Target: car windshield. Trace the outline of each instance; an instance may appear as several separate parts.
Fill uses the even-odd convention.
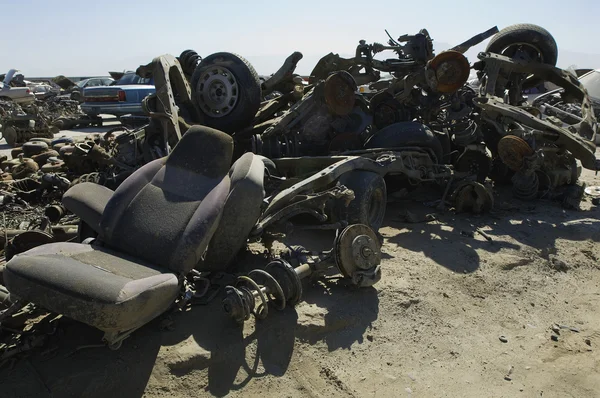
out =
[[[136,74],[134,73],[129,73],[122,76],[117,83],[117,85],[128,85],[149,84],[153,84],[153,82],[151,78],[142,78]]]
[[[590,97],[596,100],[600,100],[600,71],[593,71],[587,74],[586,74],[580,78],[580,81],[587,90]]]
[[[76,82],[76,86],[80,87],[80,88],[84,86],[87,82],[90,79],[86,79],[81,81],[77,83]]]

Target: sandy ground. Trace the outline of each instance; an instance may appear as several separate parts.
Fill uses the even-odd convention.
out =
[[[600,210],[586,200],[581,211],[565,211],[557,204],[545,201],[526,203],[513,199],[507,192],[498,192],[495,213],[479,217],[438,212],[438,221],[408,225],[399,216],[406,207],[419,216],[433,211],[416,202],[390,203],[383,230],[383,279],[374,287],[358,291],[334,279],[306,283],[303,301],[295,308],[271,312],[266,320],[237,325],[223,314],[219,300],[156,320],[134,333],[118,351],[96,348],[74,349],[99,342],[102,333],[65,318],[45,350],[0,370],[0,397],[197,397],[202,396],[293,397],[600,397],[600,245]],[[494,239],[490,243],[478,234],[473,239],[459,233],[479,226]],[[312,241],[327,247],[333,238],[325,233],[311,235]],[[600,185],[600,177],[584,170],[583,180],[589,185]],[[561,326],[556,334],[551,329],[554,324]]]

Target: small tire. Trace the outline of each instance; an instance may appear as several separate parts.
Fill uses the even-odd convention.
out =
[[[247,127],[253,120],[260,106],[262,95],[259,77],[252,65],[244,58],[235,54],[223,52],[210,55],[202,60],[193,72],[191,81],[193,102],[204,117],[203,124],[230,134]],[[204,86],[206,75],[212,68],[218,68],[229,72],[233,75],[234,81],[237,86],[235,102],[230,98],[228,107],[215,111],[206,101],[210,100],[216,101],[213,97],[209,99],[208,94],[212,94],[212,86]],[[225,115],[214,116],[224,109]],[[215,89],[215,91],[220,90],[218,96],[221,96],[222,89]],[[224,95],[223,102],[228,98]]]
[[[22,147],[25,157],[31,157],[35,155],[38,155],[48,150],[49,149],[49,145],[45,142],[35,141],[28,141],[23,144]]]
[[[486,47],[486,51],[512,57],[514,53],[510,52],[511,47],[518,44],[523,44],[535,48],[538,52],[541,62],[555,66],[558,58],[558,49],[556,41],[550,33],[545,29],[539,26],[532,24],[516,24],[504,28],[491,39]]]
[[[384,178],[378,174],[373,172],[359,170],[355,170],[342,175],[339,180],[341,184],[354,191],[355,198],[349,204],[347,210],[347,221],[349,225],[356,224],[363,224],[370,227],[377,232],[383,223],[385,215],[387,202],[387,193],[386,184]]]

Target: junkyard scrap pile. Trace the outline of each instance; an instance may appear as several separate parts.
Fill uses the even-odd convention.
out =
[[[231,53],[216,53],[203,58],[189,49],[177,57],[162,55],[135,71],[142,78],[152,77],[157,90],[141,102],[150,122],[139,129],[119,127],[74,138],[60,137],[59,130],[99,123],[81,112],[79,102],[57,95],[25,105],[0,99],[0,131],[12,147],[11,156],[0,159],[0,207],[3,212],[0,273],[0,367],[47,349],[58,341],[54,334],[70,318],[104,332],[103,341],[112,349],[119,349],[126,338],[156,317],[167,330],[174,316],[197,304],[208,305],[220,297],[224,314],[238,322],[267,318],[270,308],[307,307],[299,302],[314,300],[305,280],[329,282],[335,274],[346,284],[364,289],[343,294],[337,287],[331,290],[360,307],[350,294],[366,297],[376,283],[383,293],[380,304],[398,294],[394,272],[382,271],[386,254],[397,254],[389,234],[390,202],[403,202],[402,222],[417,225],[451,217],[459,233],[449,241],[481,236],[498,251],[502,246],[487,233],[484,221],[510,212],[511,195],[522,206],[545,206],[562,214],[596,211],[600,191],[584,174],[600,170],[596,152],[598,102],[575,73],[557,68],[558,46],[549,32],[539,26],[525,24],[485,31],[447,51],[434,54],[433,41],[426,29],[382,44],[360,41],[354,58],[344,59],[330,52],[317,63],[307,81],[294,72],[303,55],[295,51],[272,76],[260,77],[246,59]],[[293,239],[308,232],[316,236],[333,230],[330,246],[302,247]],[[487,47],[471,65],[463,53],[489,38]],[[555,88],[530,100],[527,96],[532,88]],[[375,56],[391,50],[395,57],[379,61]],[[406,309],[420,301],[411,299],[400,304]],[[351,395],[340,383],[337,393]],[[433,247],[439,239],[420,243]],[[551,263],[556,252],[543,255]],[[449,232],[441,227],[437,234],[443,237]],[[206,315],[214,322],[221,322],[216,315]],[[477,78],[469,81],[471,69]]]

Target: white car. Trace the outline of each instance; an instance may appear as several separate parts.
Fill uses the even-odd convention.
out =
[[[4,80],[1,84],[0,93],[0,100],[11,100],[18,104],[25,105],[30,104],[35,102],[35,96],[28,87],[14,87],[10,86],[10,83],[18,71],[14,69],[10,69],[6,75]]]

